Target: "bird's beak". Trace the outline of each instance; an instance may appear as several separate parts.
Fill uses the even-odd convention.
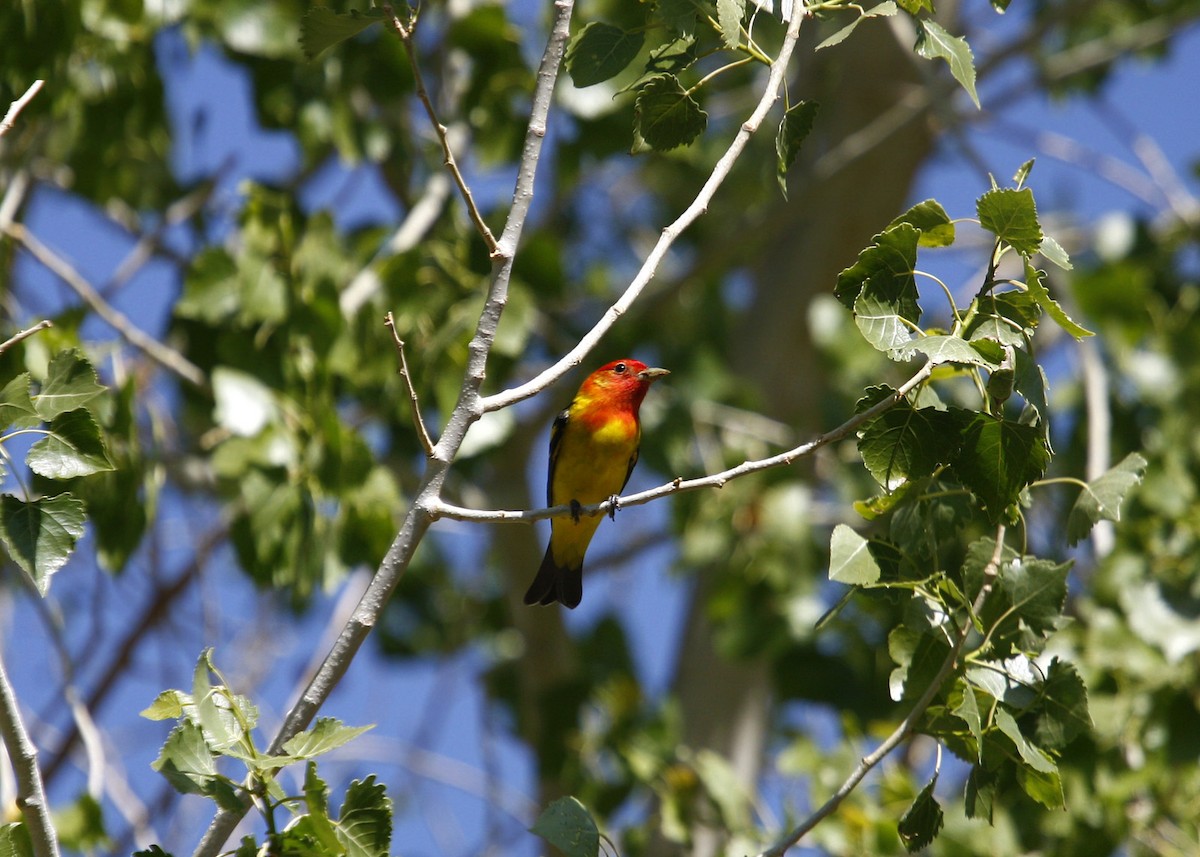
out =
[[[638,378],[641,380],[650,382],[660,377],[671,374],[669,370],[661,368],[648,368],[638,373]]]

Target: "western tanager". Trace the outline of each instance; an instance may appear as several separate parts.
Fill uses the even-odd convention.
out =
[[[556,417],[551,434],[547,496],[549,506],[571,503],[572,507],[595,504],[620,494],[638,460],[640,437],[639,408],[653,380],[668,374],[668,370],[649,367],[633,358],[611,362],[587,376],[570,405]],[[551,539],[539,570],[524,598],[524,603],[549,605],[557,601],[572,609],[578,605],[582,596],[582,567],[585,553],[601,517],[579,515],[577,510],[571,517],[553,518]]]

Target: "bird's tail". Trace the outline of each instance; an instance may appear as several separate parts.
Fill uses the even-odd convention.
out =
[[[580,603],[582,596],[582,564],[573,567],[561,565],[555,562],[551,549],[549,546],[536,576],[524,597],[524,603],[528,605],[538,604],[549,605],[557,601],[569,608],[574,608]]]

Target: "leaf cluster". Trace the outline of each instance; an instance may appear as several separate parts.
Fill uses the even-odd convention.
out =
[[[1044,316],[1075,337],[1088,335],[1049,294],[1045,273],[1033,264],[1037,254],[1069,269],[1070,263],[1056,242],[1042,233],[1031,190],[1024,186],[1029,164],[1017,174],[1015,189],[994,188],[978,199],[978,222],[993,238],[986,278],[967,306],[960,309],[945,289],[952,322],[946,331],[923,330],[917,249],[947,247],[955,241],[955,225],[934,200],[921,203],[889,225],[838,279],[837,298],[850,310],[865,340],[897,362],[919,356],[936,367],[930,378],[859,430],[858,447],[864,464],[883,492],[856,505],[862,515],[884,528],[868,538],[841,524],[834,529],[830,547],[830,580],[902,598],[904,620],[887,634],[887,650],[895,665],[889,682],[894,701],[912,703],[954,666],[916,725],[971,765],[965,796],[967,817],[992,820],[994,807],[1018,794],[1049,809],[1062,808],[1065,798],[1059,763],[1070,742],[1091,729],[1086,688],[1077,668],[1061,658],[1045,656],[1046,641],[1064,624],[1069,562],[1038,558],[981,535],[960,548],[972,534],[1022,521],[1053,455],[1047,426],[1046,383],[1033,337]],[[1135,454],[1081,489],[1070,514],[1069,539],[1077,542],[1101,519],[1115,520],[1127,492],[1141,480],[1147,462]],[[901,823],[901,836],[910,851],[926,846],[944,823],[931,786],[920,794]],[[890,386],[869,389],[859,404],[862,411],[897,394]],[[1024,280],[999,274],[1011,254]]]
[[[249,699],[232,691],[213,662],[210,648],[197,661],[190,693],[180,690],[164,690],[141,715],[149,719],[177,721],[152,766],[180,793],[207,796],[223,809],[238,809],[252,800],[267,824],[266,845],[272,852],[385,857],[389,854],[392,828],[392,806],[383,785],[376,782],[374,775],[351,782],[338,812],[331,812],[328,787],[318,774],[315,759],[349,742],[373,727],[347,727],[334,718],[320,718],[312,727],[292,737],[274,754],[259,749],[254,735],[259,711]],[[302,762],[306,764],[301,795],[289,795],[277,776],[282,768]],[[260,845],[247,835],[235,853],[249,855],[259,854]],[[222,771],[222,762],[230,761],[243,771],[239,780]],[[166,854],[157,845],[137,853],[146,857]],[[280,812],[286,812],[289,820],[281,826]]]

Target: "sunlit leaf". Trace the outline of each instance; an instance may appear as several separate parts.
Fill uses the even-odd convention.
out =
[[[1071,319],[1058,303],[1050,295],[1044,283],[1045,273],[1034,268],[1027,261],[1026,266],[1026,282],[1029,292],[1035,300],[1058,325],[1074,338],[1081,339],[1095,334]]]
[[[976,91],[975,80],[976,76],[971,49],[964,38],[952,35],[932,19],[916,19],[918,34],[915,50],[919,55],[928,59],[940,58],[946,61],[954,77],[968,94],[978,109],[981,105]]]
[[[51,420],[62,414],[82,407],[104,392],[106,388],[99,384],[92,364],[77,350],[72,349],[58,353],[51,361],[40,393],[34,400],[36,412],[45,420]]]
[[[357,35],[367,28],[386,19],[386,13],[382,8],[373,7],[363,12],[354,9],[344,13],[338,13],[327,7],[316,6],[309,9],[301,18],[301,46],[306,57],[311,61],[328,48]]]
[[[1042,244],[1043,236],[1032,191],[1027,188],[1019,189],[1000,188],[988,191],[977,200],[977,211],[982,227],[991,232],[1001,241],[1026,256],[1036,253]]]
[[[99,427],[92,416],[87,410],[81,408],[55,416],[49,426],[49,433],[30,448],[26,461],[33,472],[50,479],[63,480],[86,476],[114,469],[106,451]]]
[[[348,788],[339,815],[336,827],[337,836],[346,849],[347,857],[388,857],[392,833],[392,804],[382,783],[377,783],[374,774],[362,780],[354,780]]]
[[[880,578],[880,568],[869,552],[868,541],[846,525],[840,524],[835,527],[831,537],[829,578],[837,582],[854,585],[862,585],[874,583]]]
[[[1120,520],[1120,507],[1128,492],[1142,481],[1147,465],[1146,459],[1138,453],[1130,453],[1123,460],[1096,479],[1084,486],[1070,512],[1067,527],[1067,537],[1070,544],[1074,545],[1087,536],[1095,524],[1102,519],[1116,522]]]

